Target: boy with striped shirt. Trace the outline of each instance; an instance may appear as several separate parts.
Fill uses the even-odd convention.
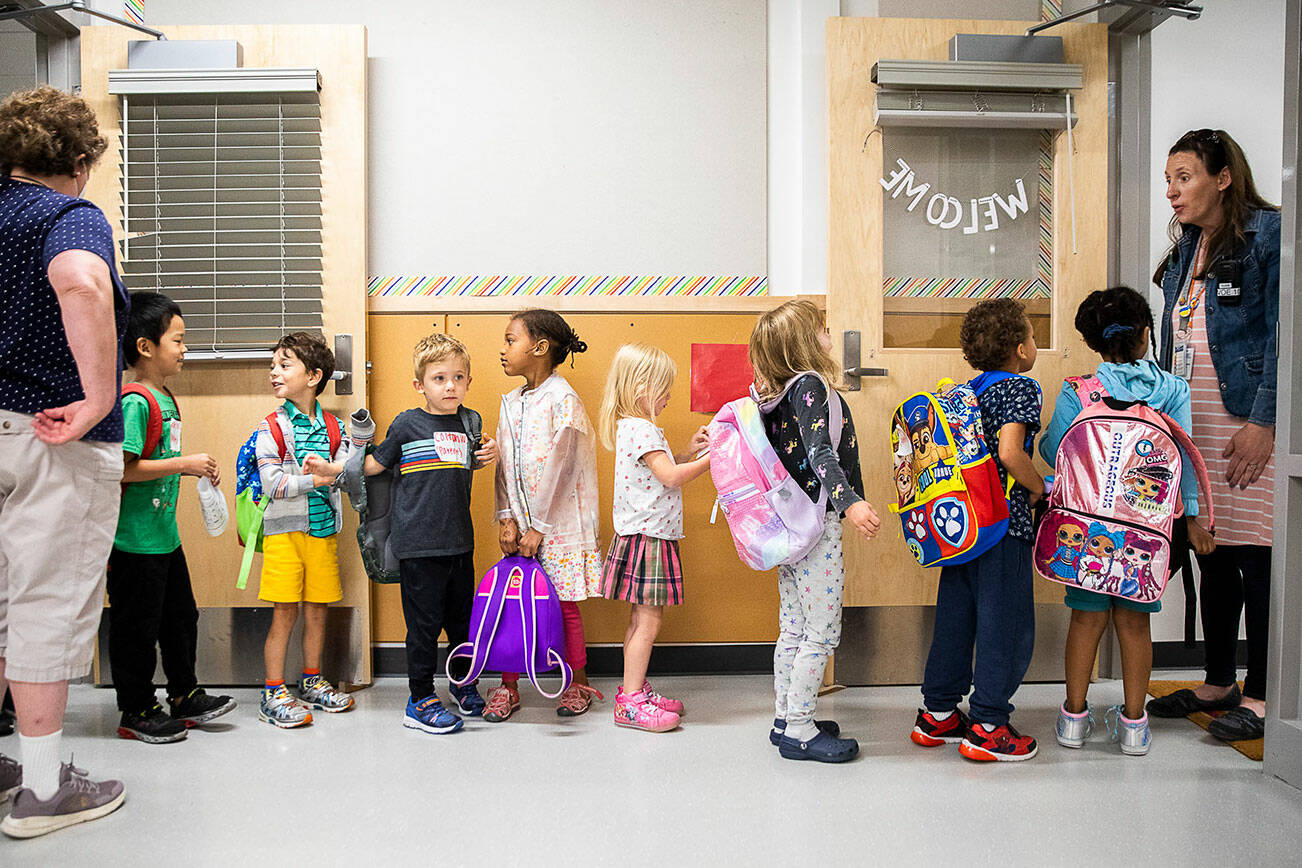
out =
[[[414,387],[424,400],[424,406],[404,411],[393,420],[383,441],[366,458],[364,468],[367,476],[393,472],[392,522],[388,542],[400,566],[401,599],[407,628],[406,647],[410,695],[402,725],[433,734],[449,734],[462,728],[462,719],[443,706],[434,688],[439,633],[447,631],[449,650],[467,640],[474,592],[473,533],[470,506],[472,471],[491,463],[498,456],[495,440],[478,441],[482,423],[478,413],[462,406],[470,381],[470,357],[464,344],[447,334],[433,334],[423,339],[414,350]],[[461,687],[451,686],[449,691],[462,715],[482,715],[485,705],[473,681]],[[469,662],[460,659],[462,676]]]
[[[284,403],[259,425],[255,448],[263,496],[269,498],[263,521],[263,557],[259,598],[274,605],[273,619],[264,648],[266,677],[258,718],[284,729],[312,723],[309,707],[329,712],[348,711],[354,700],[334,687],[320,675],[327,606],[343,598],[337,558],[337,536],[342,526],[340,494],[331,487],[350,448],[340,420],[323,410],[317,398],[334,373],[334,356],[320,336],[299,331],[282,337],[274,347],[270,378],[272,393]],[[291,631],[298,617],[300,603],[304,614],[303,647],[304,666],[297,699],[285,688],[284,663]],[[273,420],[281,437],[275,437],[270,427]]]

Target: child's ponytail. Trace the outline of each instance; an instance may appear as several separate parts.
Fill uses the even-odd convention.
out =
[[[520,322],[535,341],[547,340],[549,344],[549,358],[553,368],[560,366],[567,357],[588,351],[587,343],[580,339],[577,333],[557,312],[547,309],[534,308],[521,311],[511,319]]]

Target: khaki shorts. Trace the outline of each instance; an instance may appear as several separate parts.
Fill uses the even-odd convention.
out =
[[[341,581],[338,568],[337,535],[320,538],[296,531],[265,536],[263,540],[263,555],[259,599],[270,602],[291,603],[305,602],[318,603],[334,603],[342,598]]]
[[[52,447],[35,438],[31,416],[0,410],[0,659],[5,659],[5,676],[12,681],[47,683],[82,677],[89,672],[104,601],[106,567],[117,524],[123,468],[122,444],[81,441]]]

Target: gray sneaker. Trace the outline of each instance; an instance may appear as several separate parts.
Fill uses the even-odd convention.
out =
[[[1085,712],[1074,714],[1066,711],[1065,704],[1060,707],[1056,730],[1056,737],[1060,745],[1069,748],[1081,748],[1094,730],[1094,720],[1092,710],[1087,701]]]
[[[354,699],[336,688],[323,677],[315,676],[304,679],[300,686],[299,694],[301,703],[312,708],[334,713],[347,711],[353,707]]]
[[[33,838],[73,825],[105,816],[120,807],[125,797],[124,785],[119,781],[113,780],[98,782],[70,772],[50,800],[39,800],[30,789],[20,789],[14,798],[11,812],[0,824],[0,831],[14,838]],[[78,771],[73,767],[66,766],[72,772]]]
[[[0,754],[0,803],[16,794],[21,787],[22,779],[22,767],[20,763],[4,754]]]

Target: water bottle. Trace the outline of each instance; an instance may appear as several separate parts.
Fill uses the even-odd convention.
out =
[[[220,490],[212,484],[207,477],[201,477],[198,483],[198,492],[202,514],[206,529],[210,536],[215,537],[220,536],[226,528],[229,521],[229,513],[225,499]]]

